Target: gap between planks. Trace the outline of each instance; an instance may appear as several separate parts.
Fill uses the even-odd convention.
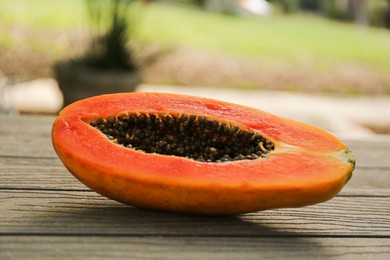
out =
[[[7,191],[32,191],[59,192],[87,192],[96,193],[92,190],[87,189],[63,189],[57,188],[59,189],[53,188],[39,188],[19,187],[1,187],[0,185],[0,190]],[[363,198],[385,198],[390,197],[390,195],[370,195],[364,194],[360,195],[352,194],[339,194],[335,197],[342,197]]]
[[[22,233],[0,232],[0,237],[67,237],[147,237],[158,237],[191,238],[197,238],[195,237],[204,238],[361,238],[384,239],[390,239],[390,235],[373,235],[361,234],[363,235],[356,234],[352,235],[334,234],[271,234],[219,234],[215,233],[211,234],[171,234],[151,233],[141,234],[143,233],[135,234],[129,234],[107,233],[38,233],[40,232]]]

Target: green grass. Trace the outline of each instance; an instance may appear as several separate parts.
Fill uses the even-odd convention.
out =
[[[309,16],[300,15],[288,16],[276,16],[264,19],[242,18],[208,13],[199,10],[152,4],[142,12],[143,16],[142,21],[139,25],[139,30],[146,41],[170,45],[183,45],[212,51],[223,52],[239,56],[250,57],[270,64],[284,62],[300,65],[310,65],[315,64],[318,68],[329,67],[341,63],[357,63],[380,70],[386,70],[390,68],[390,31],[368,28],[360,28],[353,25],[344,24]],[[11,1],[0,0],[0,24],[4,26],[16,26],[42,31],[69,30],[86,25],[83,2],[79,0],[58,1],[40,0],[29,1],[15,0]],[[16,43],[12,36],[0,34],[0,44],[9,46]],[[50,44],[46,42],[38,46],[44,46]]]
[[[79,0],[58,1],[40,0],[15,0],[11,1],[5,0],[0,0],[0,30],[6,29],[11,34],[0,33],[0,46],[7,48],[14,49],[20,48],[27,45],[29,49],[37,51],[46,51],[57,57],[61,57],[61,52],[66,51],[67,46],[63,46],[63,44],[56,42],[56,39],[47,40],[52,35],[62,31],[69,31],[86,25],[86,19],[84,16],[84,11],[83,2]]]
[[[196,10],[185,10],[163,6],[157,6],[148,11],[145,21],[146,31],[153,36],[152,39],[173,44],[182,44],[241,55],[260,59],[273,60],[286,59],[292,61],[298,61],[304,59],[316,59],[320,64],[327,65],[339,62],[357,62],[380,68],[390,68],[390,32],[371,28],[360,28],[353,25],[338,23],[314,17],[301,15],[291,16],[277,16],[265,19],[243,19],[236,17],[207,13]]]
[[[46,0],[0,0],[0,24],[7,25],[16,25],[34,29],[42,30],[65,29],[69,29],[73,27],[77,27],[85,23],[83,0],[54,1]]]

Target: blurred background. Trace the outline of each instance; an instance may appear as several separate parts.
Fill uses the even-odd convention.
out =
[[[38,0],[0,0],[0,101],[2,114],[56,114],[63,106],[80,98],[98,94],[127,91],[155,91],[191,94],[226,100],[251,106],[294,119],[316,125],[341,136],[355,136],[390,133],[390,0],[199,0],[145,0],[141,1],[115,0],[76,0],[60,1]],[[103,75],[106,70],[109,76]]]

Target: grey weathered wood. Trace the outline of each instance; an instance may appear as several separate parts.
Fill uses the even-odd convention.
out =
[[[6,133],[0,135],[0,157],[21,157],[44,158],[58,158],[52,146],[50,134],[32,134],[30,135]],[[390,168],[390,160],[388,160],[390,152],[390,143],[377,143],[363,142],[361,143],[351,142],[350,147],[356,158],[356,168],[381,167]]]
[[[0,156],[34,157],[57,158],[51,143],[51,127],[55,117],[29,117],[25,116],[15,117],[0,116]],[[343,140],[355,154],[357,161],[357,167],[386,167],[390,168],[390,160],[388,160],[390,152],[390,137],[376,138],[372,138],[368,137],[361,140]]]
[[[68,259],[75,258],[108,259],[122,258],[129,259],[257,259],[261,258],[280,259],[290,258],[303,259],[307,258],[366,259],[390,259],[390,151],[390,138],[386,136],[344,140],[357,157],[357,165],[351,180],[337,197],[325,203],[302,208],[272,210],[228,217],[211,217],[191,216],[150,211],[127,206],[105,198],[91,191],[73,177],[62,165],[52,147],[50,134],[53,117],[12,117],[0,116],[0,259]]]
[[[42,117],[40,116],[17,116],[13,117],[7,116],[0,116],[0,156],[13,156],[36,157],[51,157],[55,158],[56,156],[51,144],[51,127],[55,117],[49,116]]]
[[[249,238],[237,237],[193,237],[189,236],[179,237],[160,237],[156,236],[138,237],[108,236],[99,237],[35,236],[24,237],[14,236],[6,236],[0,237],[0,250],[5,257],[11,259],[37,259],[176,259],[309,259],[382,259],[387,259],[390,254],[390,239],[386,238],[377,239],[367,238],[332,238],[324,237],[320,238],[312,237],[263,238],[253,237]]]
[[[160,235],[188,234],[195,235],[209,235],[218,236],[222,235],[239,236],[265,235],[270,236],[320,235],[377,236],[390,236],[390,201],[388,197],[337,197],[328,202],[308,207],[293,209],[281,209],[221,218],[214,217],[185,216],[174,214],[153,212],[123,205],[105,198],[93,192],[44,191],[10,190],[0,190],[0,202],[2,206],[0,212],[0,224],[2,232],[22,234],[57,234],[110,234],[143,235],[147,234]]]
[[[352,177],[340,193],[339,196],[386,196],[390,197],[390,168],[361,168],[357,167],[353,172]]]
[[[22,134],[36,134],[40,135],[45,134],[49,134],[51,130],[51,127],[54,121],[55,117],[51,116],[12,116],[0,115],[0,135],[5,133]]]
[[[9,133],[5,133],[0,135],[0,156],[15,157],[21,157],[44,158],[56,158],[57,156],[52,146],[50,134],[23,134],[19,133],[17,134]]]
[[[73,190],[88,189],[78,181],[71,175],[57,158],[40,158],[18,157],[0,157],[0,166],[2,170],[0,177],[0,188],[37,189],[64,189]],[[357,167],[354,172],[351,180],[341,192],[342,195],[367,196],[390,196],[390,168],[361,168]]]
[[[9,188],[22,189],[54,189],[81,190],[79,189],[87,190],[87,188],[73,177],[62,164],[58,158],[38,158],[16,157],[0,157],[0,167],[3,171],[0,175],[0,188],[4,188],[11,189]]]
[[[352,140],[345,140],[345,145],[346,143],[351,151],[352,151],[356,158],[356,168],[363,167],[385,167],[390,168],[390,162],[389,158],[390,152],[390,138],[381,138],[377,139],[373,138],[372,139],[368,138],[368,139],[360,141]]]

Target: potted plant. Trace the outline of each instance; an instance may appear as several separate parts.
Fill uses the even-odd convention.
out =
[[[137,20],[136,14],[130,10],[135,1],[133,0],[86,0],[87,12],[88,12],[92,36],[88,47],[84,54],[77,58],[65,61],[60,61],[54,65],[54,72],[60,88],[64,96],[64,105],[67,105],[75,101],[92,96],[109,93],[124,92],[134,91],[135,87],[141,82],[138,66],[134,60],[133,53],[129,45],[130,38],[134,32]]]

